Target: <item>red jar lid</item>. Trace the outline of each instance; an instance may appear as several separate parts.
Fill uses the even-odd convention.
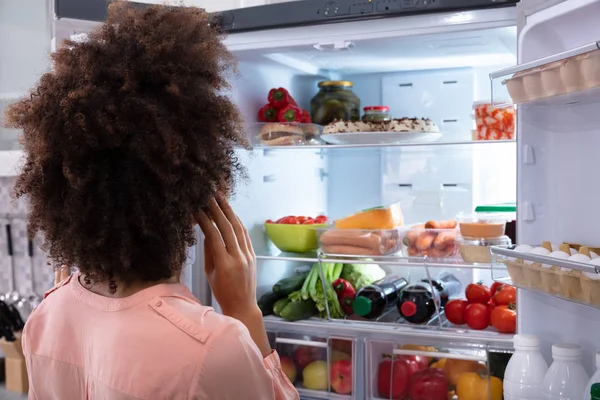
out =
[[[390,110],[391,109],[387,106],[368,106],[363,108],[364,111],[378,111],[389,112]]]

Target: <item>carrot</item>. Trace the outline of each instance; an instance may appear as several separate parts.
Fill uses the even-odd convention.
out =
[[[442,232],[437,235],[433,244],[436,249],[441,250],[442,250],[448,246],[454,244],[456,239],[456,234],[453,230],[452,232]]]
[[[433,221],[428,221],[425,225],[426,230],[427,229],[455,229],[457,225],[457,221],[453,220],[443,221],[435,221],[431,220]]]
[[[435,239],[436,235],[428,232],[425,232],[419,236],[417,240],[415,245],[418,250],[427,250],[432,247],[433,244]]]

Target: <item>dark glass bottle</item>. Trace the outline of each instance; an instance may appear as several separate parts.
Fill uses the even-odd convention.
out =
[[[436,303],[438,301],[437,291],[428,282],[419,282],[408,286],[403,290],[397,305],[398,310],[403,318],[410,323],[419,324],[428,322],[436,313]]]
[[[360,289],[356,295],[353,305],[353,309],[355,314],[367,319],[374,319],[378,318],[395,306],[399,298],[401,292],[408,284],[405,278],[395,275],[391,275],[371,285]]]

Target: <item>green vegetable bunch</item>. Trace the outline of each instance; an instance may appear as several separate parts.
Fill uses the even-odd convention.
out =
[[[325,280],[325,286],[322,282],[319,269],[319,263],[315,263],[312,267],[301,289],[290,294],[289,298],[292,302],[311,299],[315,302],[318,311],[319,311],[321,318],[327,318],[326,303],[329,303],[329,311],[332,318],[343,318],[344,314],[332,285],[334,281],[338,279],[342,273],[344,266],[343,264],[329,263],[323,263],[323,276]]]

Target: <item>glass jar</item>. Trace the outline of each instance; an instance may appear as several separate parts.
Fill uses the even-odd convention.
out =
[[[314,124],[327,125],[335,120],[350,121],[355,121],[359,120],[360,114],[360,99],[352,92],[353,83],[348,81],[323,81],[318,84],[320,90],[311,101],[311,117]]]
[[[369,106],[363,108],[364,114],[361,121],[365,122],[380,122],[391,121],[390,108],[386,106]]]

